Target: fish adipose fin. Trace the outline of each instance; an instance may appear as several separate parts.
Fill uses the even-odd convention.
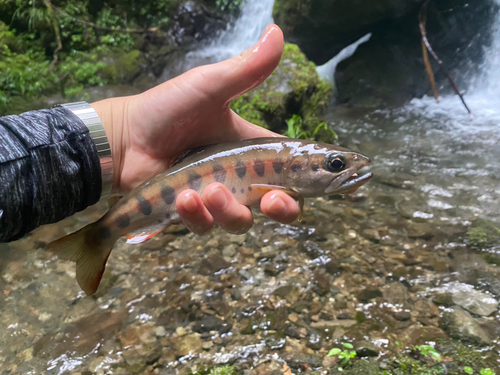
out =
[[[116,239],[103,239],[98,233],[96,225],[94,224],[83,228],[76,232],[53,242],[48,245],[45,250],[54,253],[61,259],[70,260],[76,262],[76,278],[79,285],[87,295],[94,294],[97,290],[104,272],[106,263]]]
[[[125,241],[129,244],[139,244],[153,237],[167,228],[170,224],[170,222],[162,222],[157,224],[156,224],[149,227],[143,228],[139,230],[131,232],[124,236],[129,240]]]
[[[255,189],[260,190],[263,194],[263,195],[268,192],[273,190],[277,190],[282,191],[296,200],[298,204],[300,209],[300,213],[298,219],[298,221],[302,221],[303,216],[304,198],[298,193],[294,191],[286,189],[285,187],[277,185],[259,184],[252,184],[249,186],[253,189]]]

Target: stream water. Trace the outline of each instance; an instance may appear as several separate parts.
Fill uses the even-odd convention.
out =
[[[434,345],[447,359],[428,374],[460,373],[462,366],[489,367],[500,373],[499,319],[500,271],[498,265],[486,262],[482,252],[469,249],[463,237],[475,218],[485,218],[500,222],[500,137],[497,129],[500,118],[500,30],[495,30],[495,42],[488,48],[482,74],[471,84],[464,97],[474,113],[469,116],[456,96],[445,96],[438,105],[433,98],[416,99],[402,108],[371,111],[332,107],[327,116],[328,123],[338,132],[341,144],[369,155],[376,178],[351,198],[319,199],[307,201],[303,222],[284,226],[257,215],[254,228],[246,235],[234,236],[217,229],[204,236],[195,236],[180,228],[169,230],[138,246],[119,241],[112,253],[99,293],[87,298],[76,284],[73,264],[58,260],[41,250],[47,242],[95,219],[98,212],[91,210],[56,225],[41,228],[28,238],[0,247],[0,374],[182,374],[216,365],[231,364],[247,374],[283,373],[288,366],[294,373],[328,369],[332,364],[327,351],[343,342],[352,342],[359,354],[369,356],[377,371],[395,371],[394,358],[416,358],[410,349],[425,342]],[[225,59],[252,45],[271,18],[272,0],[247,1],[240,20],[211,44],[187,56],[188,65]],[[500,255],[494,247],[489,255]]]

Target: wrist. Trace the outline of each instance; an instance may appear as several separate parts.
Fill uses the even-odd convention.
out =
[[[114,168],[110,143],[105,130],[98,114],[92,106],[85,102],[76,102],[74,103],[68,103],[60,105],[73,113],[86,125],[89,130],[89,133],[96,147],[100,163],[102,183],[101,194],[101,198],[109,196],[111,194],[113,186]]]
[[[109,143],[113,161],[113,172],[112,191],[120,191],[121,166],[122,152],[121,141],[122,135],[121,126],[117,126],[117,124],[123,124],[123,108],[117,110],[120,106],[118,101],[120,98],[116,99],[108,99],[91,103],[90,104],[97,114],[100,119]]]

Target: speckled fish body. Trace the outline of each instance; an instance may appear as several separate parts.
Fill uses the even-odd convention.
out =
[[[222,183],[231,191],[238,202],[248,206],[258,205],[263,195],[272,190],[280,189],[300,201],[305,197],[313,197],[347,193],[356,189],[372,178],[370,173],[360,177],[355,173],[370,163],[370,159],[358,153],[332,145],[288,138],[259,138],[237,142],[208,146],[191,152],[169,169],[137,187],[121,199],[97,222],[73,234],[56,241],[48,246],[48,250],[55,252],[61,258],[77,261],[77,280],[87,294],[93,294],[98,287],[107,258],[114,244],[120,236],[129,237],[129,243],[140,243],[172,224],[180,222],[176,209],[176,198],[182,190],[191,189],[201,194],[205,187],[214,182]]]

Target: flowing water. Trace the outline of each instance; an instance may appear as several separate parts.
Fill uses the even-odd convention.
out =
[[[359,353],[376,356],[377,369],[391,371],[392,358],[409,355],[414,345],[457,337],[484,345],[481,354],[472,363],[455,360],[456,365],[487,366],[498,370],[500,267],[486,262],[481,252],[468,248],[463,236],[477,217],[500,221],[500,137],[498,132],[500,116],[500,32],[497,28],[493,45],[488,48],[482,73],[468,89],[465,97],[474,114],[469,116],[456,96],[445,96],[438,105],[433,98],[416,99],[402,108],[365,111],[332,106],[327,122],[338,132],[341,144],[361,151],[373,158],[372,170],[377,177],[350,199],[320,199],[307,201],[303,223],[284,226],[257,215],[254,228],[246,235],[234,236],[217,229],[204,236],[195,236],[179,227],[159,235],[141,245],[128,245],[120,240],[113,251],[100,289],[95,296],[86,297],[76,285],[73,264],[52,258],[41,250],[47,242],[95,219],[99,213],[93,211],[41,229],[28,238],[1,248],[0,275],[0,374],[133,374],[137,373],[174,374],[229,363],[250,374],[282,373],[289,366],[294,373],[330,367],[326,353],[341,342],[353,342]],[[271,18],[272,0],[247,1],[240,19],[211,44],[187,56],[188,66],[228,58],[253,44]],[[459,334],[453,332],[442,320],[457,310],[468,319]],[[442,373],[454,368],[452,360],[428,373]],[[444,354],[454,351],[443,343],[436,346]],[[453,302],[440,302],[440,297],[448,292]],[[498,255],[493,247],[489,255]]]

